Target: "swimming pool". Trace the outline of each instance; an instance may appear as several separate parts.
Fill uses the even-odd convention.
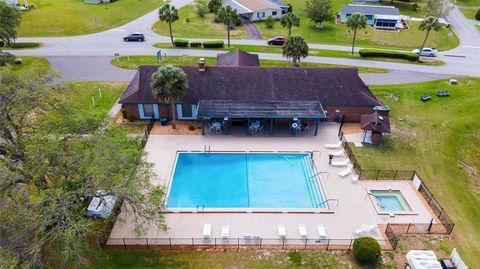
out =
[[[408,212],[412,211],[412,210],[399,190],[370,190],[371,194],[374,196],[374,200],[376,203],[378,211],[386,213],[393,212]]]
[[[319,182],[316,176],[316,171],[311,161],[310,154],[304,153],[281,154],[273,153],[178,153],[167,202],[167,208],[171,209],[180,208],[244,208],[281,209],[296,208],[300,209],[309,208],[325,208],[325,199]]]

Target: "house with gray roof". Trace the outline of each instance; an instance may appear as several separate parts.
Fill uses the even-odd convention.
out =
[[[353,14],[356,13],[364,14],[367,19],[367,25],[369,25],[376,29],[390,30],[394,30],[403,29],[404,27],[402,23],[402,17],[398,8],[391,6],[384,6],[362,5],[342,5],[341,10],[339,14],[339,19],[341,23],[346,23],[348,18]]]

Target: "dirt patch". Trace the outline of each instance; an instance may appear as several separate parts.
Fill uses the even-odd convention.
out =
[[[360,124],[358,123],[344,123],[343,128],[342,126],[342,131],[344,135],[352,134],[357,133],[363,133],[363,131],[360,127]]]
[[[161,126],[159,122],[155,122],[154,126],[151,132],[151,134],[156,135],[200,135],[201,133],[201,127],[198,122],[190,121],[181,121],[177,122],[177,128],[173,130],[171,122],[165,126]],[[192,131],[191,128],[195,128]]]

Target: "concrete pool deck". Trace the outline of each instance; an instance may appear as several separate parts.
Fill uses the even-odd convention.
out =
[[[343,178],[337,174],[345,168],[338,168],[328,165],[328,155],[332,150],[325,149],[324,144],[339,142],[337,135],[339,125],[334,123],[321,123],[318,136],[282,137],[269,136],[265,134],[261,136],[237,136],[220,134],[203,136],[183,135],[151,135],[145,147],[148,161],[154,164],[153,168],[159,178],[153,183],[168,186],[172,176],[175,159],[178,151],[203,151],[206,145],[212,151],[313,151],[317,171],[326,172],[320,179],[327,199],[338,199],[329,203],[332,212],[328,213],[204,213],[170,213],[165,216],[168,229],[166,233],[155,227],[147,227],[145,234],[138,236],[134,231],[134,226],[128,216],[122,212],[122,216],[126,221],[116,223],[111,233],[107,245],[123,245],[123,238],[128,239],[135,244],[145,244],[145,240],[139,240],[135,243],[135,238],[159,239],[164,238],[202,238],[203,224],[211,224],[212,228],[211,238],[221,238],[221,226],[229,226],[230,232],[229,238],[242,238],[246,236],[257,236],[274,239],[279,238],[276,227],[280,224],[285,226],[287,234],[286,239],[300,239],[298,224],[305,224],[309,239],[318,239],[317,224],[323,224],[328,238],[335,239],[347,239],[356,238],[354,231],[364,224],[382,226],[388,223],[430,223],[433,217],[435,223],[438,221],[431,212],[422,197],[413,187],[411,181],[398,180],[394,181],[369,181],[363,180],[353,183],[350,176]],[[389,190],[387,189],[399,190],[413,210],[412,214],[390,216],[378,214],[367,191],[372,190]],[[370,235],[380,240],[384,239],[382,233],[377,229],[375,234]]]

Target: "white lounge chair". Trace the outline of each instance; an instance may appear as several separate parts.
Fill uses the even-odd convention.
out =
[[[358,175],[352,175],[352,183],[358,183],[359,177]]]
[[[284,225],[283,224],[279,224],[277,227],[278,234],[280,238],[285,239],[286,237],[286,229]]]
[[[362,224],[360,229],[364,231],[367,234],[372,234],[372,235],[376,234],[377,229],[377,225],[374,225]]]
[[[204,224],[203,231],[203,237],[204,241],[209,241],[211,236],[211,224]]]
[[[343,149],[339,149],[339,150],[334,152],[330,152],[329,154],[335,157],[344,156],[344,151]]]
[[[324,225],[320,224],[317,224],[317,232],[320,239],[327,239],[327,236]]]
[[[337,149],[341,148],[342,144],[342,143],[340,140],[338,143],[334,144],[325,144],[325,148],[332,149]]]
[[[365,231],[364,231],[361,229],[356,229],[354,232],[356,236],[362,236],[366,234]]]
[[[303,239],[307,239],[308,234],[307,231],[307,230],[304,224],[299,224],[298,226],[298,230],[301,238]]]
[[[345,159],[340,161],[334,160],[333,160],[331,164],[333,165],[331,166],[342,167],[346,166],[350,163],[348,159]]]
[[[222,241],[228,241],[229,237],[229,226],[224,225],[222,226],[221,235]]]
[[[348,176],[352,171],[353,170],[353,166],[352,164],[348,164],[346,168],[340,172],[339,171],[339,176],[344,177]]]

